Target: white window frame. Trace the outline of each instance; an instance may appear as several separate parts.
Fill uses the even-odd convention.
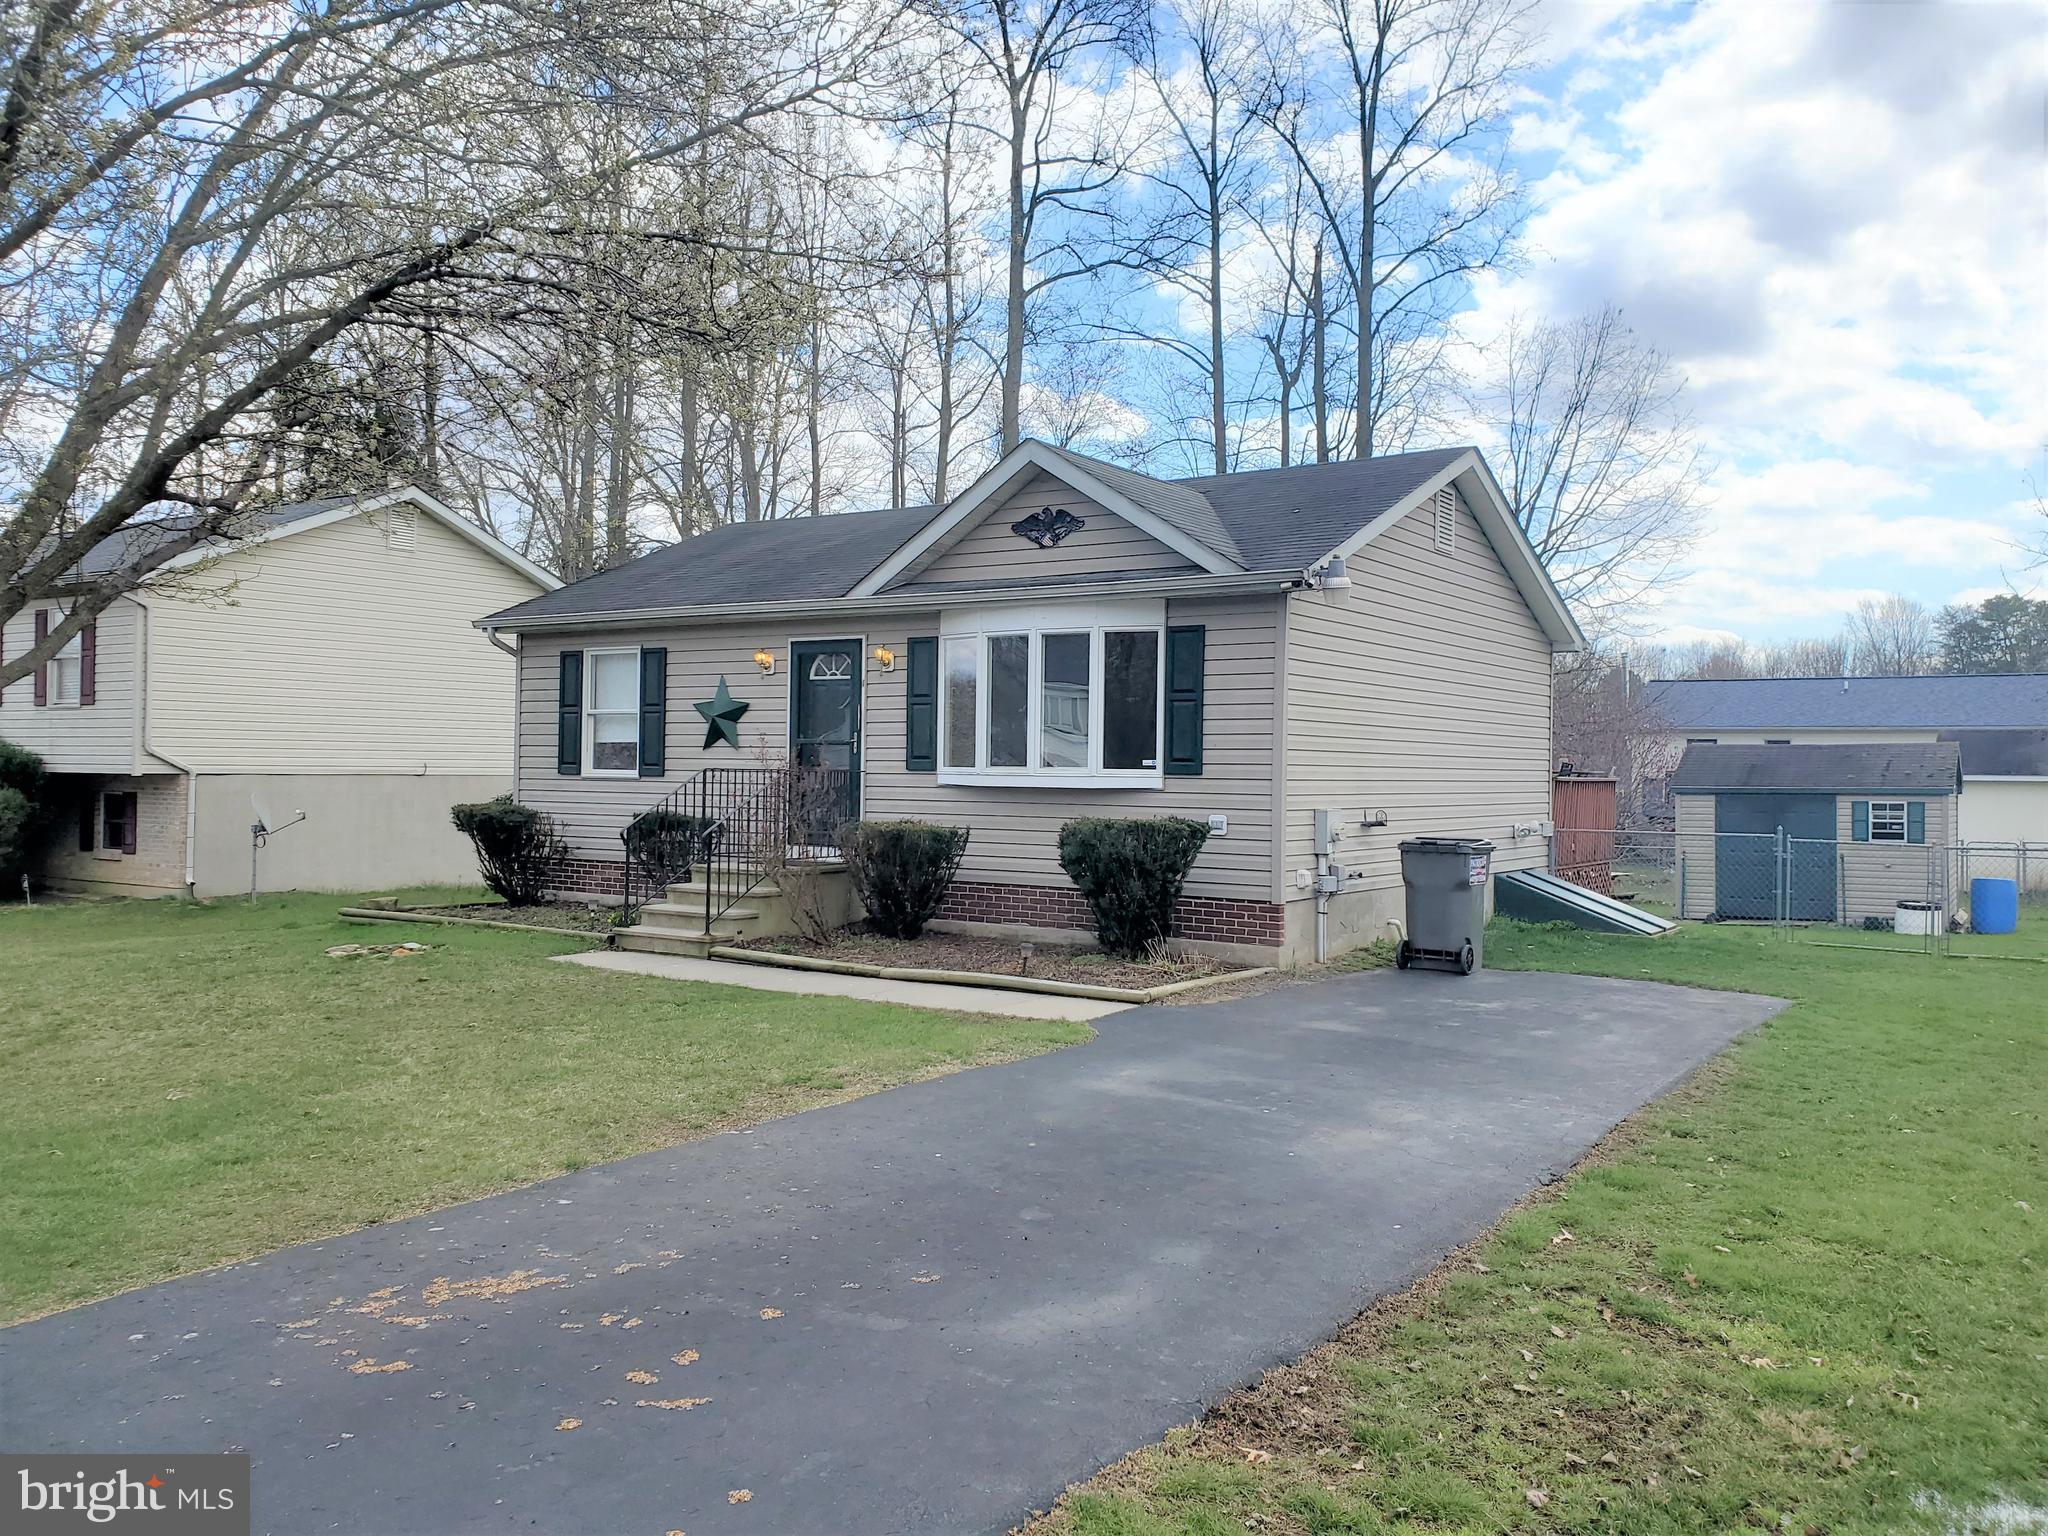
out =
[[[641,670],[641,647],[607,647],[583,650],[583,670],[582,725],[584,774],[597,777],[638,778],[641,751],[639,693]],[[627,654],[633,658],[634,702],[630,711],[617,709],[600,710],[595,706],[596,657]],[[628,714],[633,720],[634,765],[626,769],[598,768],[595,763],[596,721],[600,715]]]
[[[47,708],[78,708],[82,706],[83,663],[82,634],[74,634],[46,664],[48,671]],[[60,681],[68,664],[71,687],[69,697],[64,696]],[[52,627],[61,616],[52,611]]]
[[[1904,843],[1909,841],[1910,829],[1908,802],[1904,800],[1870,800],[1869,805],[1869,842]],[[1880,813],[1885,816],[1887,824],[1895,821],[1896,831],[1879,834]]]
[[[941,785],[1042,788],[1046,787],[1159,789],[1164,786],[1166,662],[1166,617],[1164,600],[945,610],[941,616],[937,738],[937,777]],[[1152,632],[1157,649],[1154,767],[1111,770],[1103,766],[1106,650],[1108,632]],[[1042,653],[1044,636],[1086,633],[1090,639],[1088,763],[1078,767],[1041,767]],[[1027,712],[1024,767],[987,767],[991,638],[1027,635]],[[976,767],[949,766],[945,759],[950,725],[950,691],[946,685],[947,642],[965,638],[977,639],[974,740]]]

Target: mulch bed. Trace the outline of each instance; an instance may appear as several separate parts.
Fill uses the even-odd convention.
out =
[[[591,907],[583,903],[553,902],[519,906],[500,903],[479,903],[460,905],[406,907],[404,911],[439,916],[479,919],[549,928],[572,928],[598,932],[608,931],[614,926],[613,919],[617,909],[613,907]]]
[[[915,940],[892,939],[859,925],[839,930],[823,943],[788,936],[744,941],[737,947],[871,965],[981,973],[1140,989],[1186,980],[1235,973],[1247,967],[1202,955],[1168,955],[1155,962],[1127,962],[1093,950],[1038,944],[1027,965],[1017,942],[931,932]]]

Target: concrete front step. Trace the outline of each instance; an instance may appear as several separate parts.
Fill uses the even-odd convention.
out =
[[[639,925],[662,930],[702,930],[704,925],[705,906],[701,899],[694,901],[663,901],[647,903],[640,910]],[[761,908],[743,904],[729,908],[712,923],[712,931],[717,932],[729,926],[737,930],[738,926],[750,923],[761,916]]]
[[[664,931],[635,927],[619,933],[614,940],[615,947],[621,950],[692,957],[701,959],[706,957],[713,946],[728,942],[722,938],[699,931],[693,934],[682,930]]]

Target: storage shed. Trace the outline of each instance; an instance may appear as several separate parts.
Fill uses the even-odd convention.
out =
[[[1844,745],[1689,745],[1672,779],[1681,881],[1681,915],[1687,918],[1772,919],[1782,910],[1793,921],[1860,923],[1870,917],[1889,921],[1899,901],[1936,899],[1946,891],[1946,866],[1962,779],[1956,743]]]

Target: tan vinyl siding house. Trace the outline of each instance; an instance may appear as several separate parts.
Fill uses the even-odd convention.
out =
[[[277,827],[303,809],[307,819],[268,839],[257,866],[264,889],[354,889],[476,879],[473,852],[448,821],[450,804],[506,792],[512,785],[513,661],[473,627],[475,613],[554,589],[556,581],[422,493],[407,491],[278,508],[247,541],[194,551],[103,612],[95,622],[97,689],[89,706],[59,705],[46,677],[42,707],[25,677],[0,699],[0,737],[37,750],[54,776],[65,827],[46,858],[44,877],[58,887],[126,894],[220,894],[249,888],[252,823]],[[30,610],[8,625],[7,650],[27,649],[36,623]]]
[[[1308,959],[1314,946],[1317,873],[1330,863],[1308,845],[1315,807],[1335,808],[1358,829],[1334,860],[1344,886],[1328,899],[1332,953],[1374,935],[1399,908],[1398,841],[1417,834],[1470,833],[1496,840],[1502,868],[1541,864],[1548,790],[1550,654],[1579,636],[1471,449],[1170,483],[1027,442],[949,505],[719,530],[478,622],[519,644],[518,797],[553,816],[571,846],[558,889],[616,900],[625,880],[621,833],[634,817],[712,774],[810,753],[826,763],[858,762],[851,795],[864,818],[935,820],[969,827],[972,839],[940,922],[972,931],[1080,940],[1090,920],[1057,858],[1059,827],[1077,817],[1182,816],[1210,826],[1176,921],[1183,943],[1265,960]],[[698,706],[710,707],[722,686],[743,706],[738,749],[707,735]],[[632,726],[621,701],[630,676],[641,679],[634,740],[598,747]],[[1455,509],[1456,538],[1437,546],[1437,492]],[[826,741],[810,717],[855,723]]]

